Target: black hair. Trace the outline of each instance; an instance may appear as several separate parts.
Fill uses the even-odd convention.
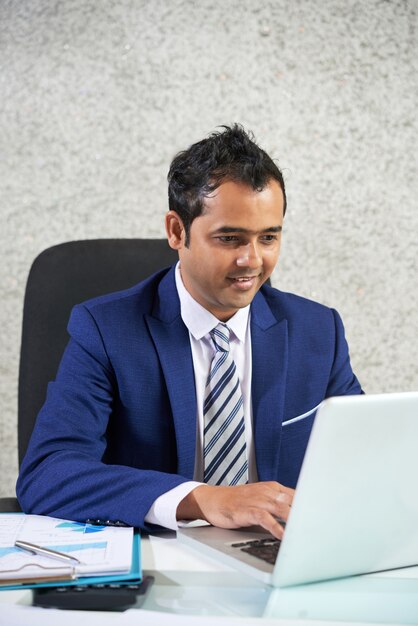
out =
[[[224,182],[228,180],[249,185],[255,190],[262,190],[272,178],[280,184],[284,200],[284,213],[286,209],[286,199],[285,188],[282,172],[267,153],[258,146],[251,132],[246,132],[240,124],[220,127],[224,130],[215,132],[176,155],[171,164],[168,176],[168,187],[169,209],[177,212],[184,225],[186,237],[185,244],[189,245],[191,222],[204,211],[204,199]]]

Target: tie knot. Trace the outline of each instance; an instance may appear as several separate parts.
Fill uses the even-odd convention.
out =
[[[210,333],[213,341],[217,352],[229,352],[230,344],[230,330],[228,326],[220,322]]]

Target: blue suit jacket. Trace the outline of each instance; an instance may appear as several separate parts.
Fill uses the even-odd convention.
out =
[[[17,495],[24,511],[84,521],[88,518],[123,521],[131,525],[146,528],[144,517],[157,496],[192,478],[195,458],[196,406],[193,366],[188,332],[180,316],[180,306],[172,268],[158,273],[131,289],[95,299],[74,308],[68,328],[71,337],[54,382],[49,384],[46,402],[39,415],[17,484]],[[257,468],[259,480],[276,480],[288,486],[295,487],[317,407],[326,396],[361,393],[360,386],[352,371],[341,319],[335,311],[311,301],[264,286],[254,299],[251,308],[253,426]]]

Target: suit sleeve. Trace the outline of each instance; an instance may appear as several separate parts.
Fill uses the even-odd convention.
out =
[[[348,345],[345,336],[344,328],[341,318],[336,310],[331,309],[334,318],[335,330],[335,347],[334,358],[330,374],[328,386],[326,392],[326,397],[345,395],[350,395],[363,394],[360,384],[351,367]]]
[[[49,383],[46,401],[39,414],[27,452],[22,464],[16,491],[23,510],[28,513],[44,514],[81,521],[91,518],[113,522],[117,521],[147,529],[144,518],[154,501],[162,494],[186,481],[184,477],[159,471],[138,469],[124,465],[111,465],[104,462],[106,447],[106,433],[115,393],[115,376],[100,333],[95,321],[86,307],[82,305],[74,308],[68,327],[71,338],[63,356],[55,382]]]

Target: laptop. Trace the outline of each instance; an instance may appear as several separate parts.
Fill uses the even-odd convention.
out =
[[[248,529],[226,530],[209,526],[178,529],[178,540],[271,585],[281,587],[418,565],[418,392],[358,396],[343,396],[326,399],[318,409],[299,478],[291,511],[282,542],[276,542],[264,529],[253,527]],[[277,554],[269,563],[254,555],[254,540],[267,552],[272,542]]]

